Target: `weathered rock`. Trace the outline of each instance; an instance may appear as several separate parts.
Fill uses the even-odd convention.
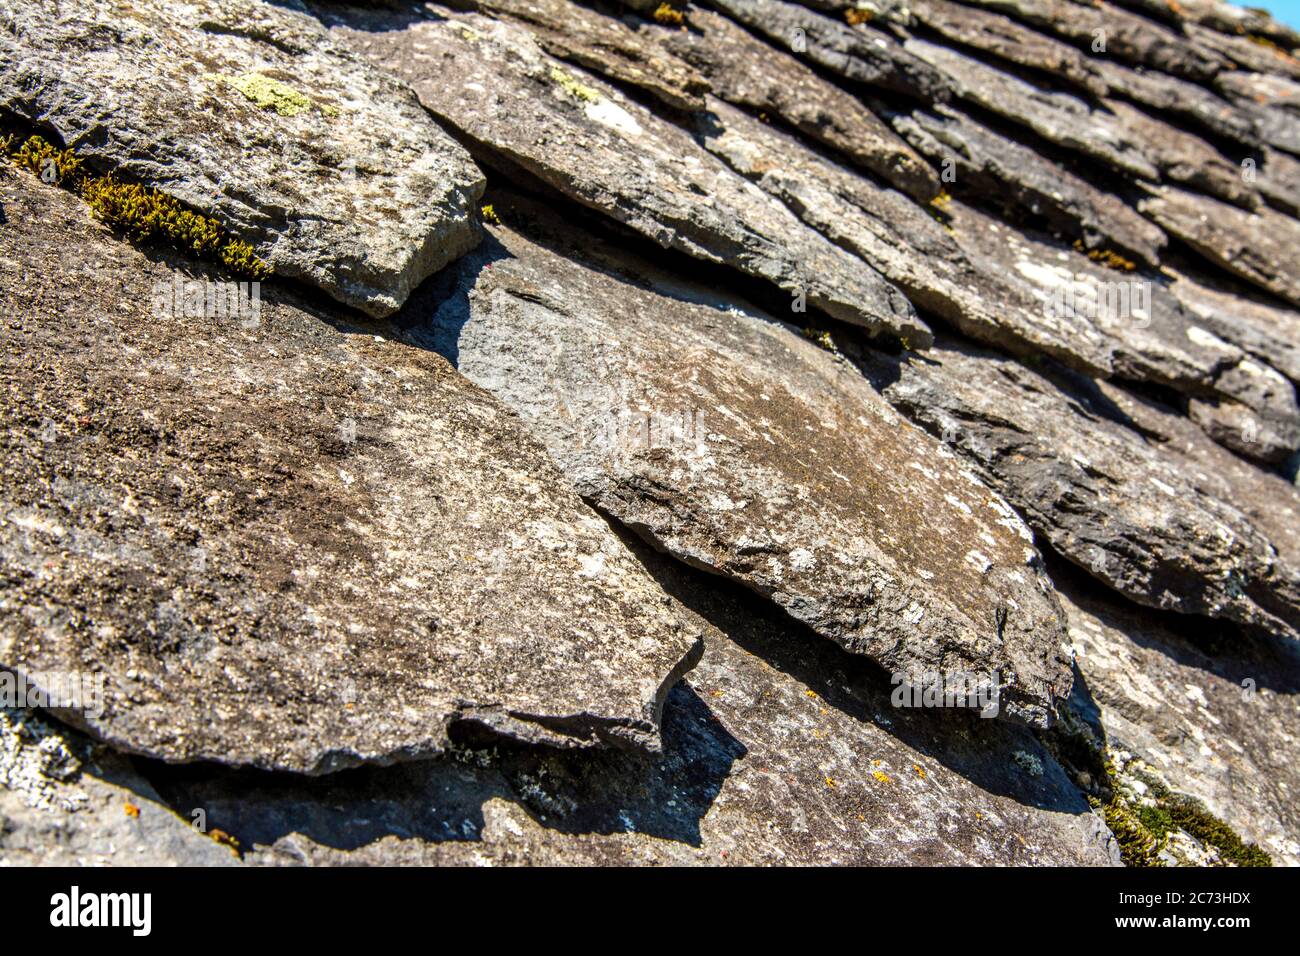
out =
[[[938,442],[907,425],[853,369],[783,325],[732,307],[704,287],[694,288],[608,249],[591,265],[579,265],[505,228],[493,232],[502,245],[467,260],[453,283],[414,300],[403,315],[409,335],[453,358],[461,372],[518,410],[587,500],[681,561],[743,583],[842,646],[895,670],[961,669],[1003,674],[1005,712],[1040,725],[1050,721],[1054,697],[1069,693],[1048,585],[1039,575],[1030,533],[1004,503],[955,464]],[[594,243],[590,236],[576,232],[556,240],[571,257]],[[512,214],[532,218],[524,206]]]
[[[709,81],[692,66],[665,50],[651,31],[637,29],[617,18],[603,15],[591,8],[564,0],[448,0],[447,5],[455,9],[476,11],[510,19],[526,26],[546,53],[602,75],[611,80],[640,87],[675,109],[693,110],[703,107],[702,95],[710,89]]]
[[[567,746],[606,744],[655,747],[661,699],[700,648],[673,605],[602,520],[581,502],[515,417],[438,357],[325,320],[273,289],[254,315],[245,303],[238,319],[177,317],[170,291],[183,273],[109,238],[71,195],[12,173],[3,194],[11,223],[0,234],[5,322],[0,360],[3,467],[0,478],[0,665],[33,676],[81,672],[105,679],[103,707],[76,707],[71,718],[117,748],[174,761],[201,760],[309,772],[439,753],[455,725],[484,725],[521,740]],[[212,272],[188,268],[194,282],[214,280]]]
[[[635,229],[661,245],[713,263],[724,263],[800,296],[829,315],[925,347],[930,333],[905,297],[873,269],[802,225],[788,210],[703,150],[686,132],[625,97],[599,79],[547,56],[524,28],[472,14],[409,22],[389,14],[348,10],[331,19],[340,34],[411,82],[426,107],[487,149],[569,197]]]
[[[1300,161],[1283,152],[1263,147],[1263,160],[1257,172],[1255,184],[1260,193],[1276,208],[1294,217],[1300,217]]]
[[[882,12],[886,18],[894,19],[898,11],[906,11],[907,21],[919,23],[949,40],[992,55],[1016,65],[1039,70],[1057,79],[1064,79],[1084,92],[1096,96],[1106,95],[1107,87],[1094,62],[1075,48],[1022,25],[1005,16],[943,0],[909,0],[905,6],[888,8]]]
[[[1221,53],[1153,21],[1105,2],[1078,3],[1073,0],[964,0],[972,5],[1000,12],[1069,40],[1082,48],[1127,60],[1195,81],[1206,81],[1231,68],[1231,61]]]
[[[950,106],[938,106],[934,113],[922,110],[893,117],[894,125],[920,152],[942,166],[944,159],[952,162],[957,183],[965,196],[967,189],[1032,217],[1042,217],[1049,227],[1081,241],[1086,249],[1099,251],[1108,248],[1134,255],[1150,265],[1156,265],[1167,240],[1162,231],[1115,195],[1103,191],[1026,146],[1007,139]]]
[[[1204,279],[1194,280],[1181,272],[1166,266],[1164,271],[1173,280],[1169,289],[1196,319],[1198,324],[1216,336],[1237,346],[1260,361],[1268,363],[1300,385],[1300,312],[1265,303],[1261,299],[1238,290],[1229,291],[1210,284]]]
[[[1070,622],[1070,632],[1083,682],[1100,708],[1100,719],[1111,751],[1125,751],[1142,759],[1174,790],[1198,798],[1245,839],[1262,846],[1279,865],[1300,866],[1300,813],[1294,795],[1300,786],[1300,740],[1294,731],[1300,714],[1300,661],[1293,642],[1262,640],[1211,625],[1189,628],[1181,621],[1159,620],[1054,570]]]
[[[725,17],[704,9],[691,9],[689,29],[673,30],[658,28],[665,46],[707,76],[716,96],[732,104],[768,113],[806,136],[838,151],[856,164],[879,175],[908,194],[926,201],[941,191],[938,176],[917,154],[855,96],[828,82],[789,53],[771,47]]]
[[[1212,263],[1294,305],[1300,305],[1300,221],[1267,208],[1249,212],[1204,196],[1165,186],[1148,188],[1149,196],[1139,202],[1139,209],[1169,233],[1181,239]]]
[[[1144,153],[1158,169],[1162,179],[1188,185],[1247,209],[1258,208],[1259,200],[1254,189],[1244,181],[1241,167],[1229,162],[1213,147],[1201,138],[1172,126],[1123,101],[1102,99],[1102,103],[1114,115],[1133,141],[1140,143]]]
[[[1185,27],[1188,38],[1204,49],[1216,51],[1240,69],[1300,79],[1300,62],[1289,52],[1273,44],[1262,44],[1247,36],[1231,35],[1195,24],[1189,24]]]
[[[0,708],[0,866],[232,866],[238,861],[231,849],[195,827],[203,819],[181,820],[125,758],[104,747],[96,747],[79,734],[27,711]]]
[[[1234,105],[1199,84],[1141,68],[1131,68],[1115,61],[1100,57],[1091,61],[1104,79],[1112,96],[1121,96],[1192,122],[1209,133],[1235,141],[1253,149],[1260,147],[1261,138],[1253,118],[1253,112]]]
[[[889,679],[868,662],[840,650],[739,589],[649,554],[646,559],[667,588],[710,620],[706,651],[700,666],[670,692],[664,715],[664,753],[652,758],[620,752],[542,753],[512,748],[464,750],[449,758],[286,783],[266,778],[225,777],[197,768],[161,769],[150,777],[182,815],[200,807],[242,842],[246,862],[277,865],[388,864],[806,865],[817,864],[1113,865],[1119,861],[1115,842],[1050,752],[1027,729],[953,710],[895,708]]]
[[[420,281],[476,244],[480,236],[473,208],[485,182],[468,155],[422,111],[408,89],[335,45],[318,22],[301,10],[246,0],[188,0],[183,4],[146,0],[125,9],[109,0],[1,0],[0,13],[0,109],[50,129],[96,167],[159,188],[252,242],[278,274],[314,283],[340,301],[379,316],[395,311]]]
[[[968,101],[1026,127],[1050,142],[1079,152],[1134,177],[1156,181],[1160,171],[1145,154],[1142,142],[1110,112],[1093,108],[1079,98],[1067,93],[1044,90],[951,49],[919,39],[910,39],[905,45],[906,49],[944,72],[950,79],[958,95]]]
[[[1241,71],[1222,74],[1216,81],[1216,86],[1238,110],[1250,116],[1261,140],[1267,144],[1300,156],[1300,125],[1296,118],[1300,111],[1300,84],[1283,78]]]
[[[900,362],[869,354],[865,369],[900,410],[976,462],[986,482],[1001,492],[1057,551],[1111,587],[1141,603],[1168,610],[1226,618],[1296,637],[1300,616],[1300,491],[1213,444],[1195,424],[1111,385],[1063,375],[1055,381],[1001,356],[948,342],[937,343],[927,362]]]
[[[710,0],[710,4],[740,23],[766,36],[776,45],[790,49],[824,68],[855,82],[915,98],[927,103],[947,101],[951,88],[941,73],[906,49],[888,34],[864,24],[853,26],[829,18],[798,4],[779,0]]]
[[[1300,411],[1293,393],[1272,370],[1250,360],[1244,351],[1206,331],[1175,295],[1169,295],[1162,279],[1108,268],[1081,255],[995,221],[955,201],[946,207],[955,237],[984,275],[998,276],[1002,287],[1019,288],[1023,297],[1037,302],[1040,325],[1054,330],[1061,347],[1047,352],[1074,368],[1087,372],[1090,365],[1104,364],[1115,377],[1171,388],[1190,396],[1227,399],[1242,404],[1285,430],[1300,428]],[[1026,308],[1023,313],[1003,312],[1000,321],[1019,329],[1014,320],[1018,314],[1033,314]],[[1247,366],[1256,374],[1240,375],[1237,371]],[[1010,350],[1027,355],[1023,343]],[[1049,340],[1043,336],[1028,343]]]

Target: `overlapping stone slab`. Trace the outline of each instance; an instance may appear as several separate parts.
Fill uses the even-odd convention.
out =
[[[1199,799],[1246,840],[1266,849],[1276,865],[1300,866],[1300,816],[1295,799],[1300,742],[1293,730],[1300,715],[1300,661],[1293,643],[1252,639],[1217,626],[1187,627],[1180,620],[1158,620],[1087,585],[1054,573],[1070,623],[1070,634],[1083,680],[1100,710],[1100,721],[1111,751],[1138,758],[1170,789]]]
[[[950,85],[940,72],[909,51],[889,34],[863,23],[853,26],[787,0],[710,0],[711,5],[737,22],[765,36],[773,43],[793,50],[819,66],[851,81],[928,102],[947,101],[951,92]]]
[[[668,687],[696,660],[700,644],[670,600],[599,516],[586,507],[513,415],[437,356],[325,320],[278,293],[238,316],[175,313],[178,280],[190,305],[218,275],[170,267],[112,239],[90,221],[80,201],[29,176],[10,173],[2,190],[8,224],[0,232],[4,322],[0,364],[4,467],[0,473],[0,663],[51,691],[50,674],[77,674],[103,681],[103,697],[69,701],[67,717],[117,748],[173,761],[199,760],[307,772],[432,755],[446,749],[453,726],[485,727],[516,740],[560,746],[657,747],[659,710]]]
[[[1007,713],[1040,725],[1050,721],[1054,698],[1067,692],[1049,586],[1039,575],[1031,535],[1005,503],[963,470],[939,443],[906,424],[853,368],[781,324],[718,302],[716,295],[605,249],[592,265],[571,261],[504,227],[493,232],[503,247],[466,261],[452,285],[434,287],[403,314],[411,337],[454,358],[460,371],[518,410],[587,500],[686,563],[732,579],[765,596],[827,638],[892,670],[951,669],[1002,673]],[[595,241],[578,231],[556,241],[565,256],[578,256]],[[529,217],[524,206],[502,215]]]
[[[1266,207],[1253,211],[1243,210],[1208,197],[1168,186],[1148,188],[1149,196],[1139,202],[1139,209],[1169,233],[1181,239],[1210,262],[1293,305],[1300,306],[1300,221]]]
[[[459,751],[451,758],[303,781],[233,778],[189,768],[155,775],[154,783],[182,815],[202,806],[212,821],[240,838],[247,863],[278,865],[398,864],[593,865],[1117,865],[1117,845],[1069,775],[1032,731],[962,711],[896,708],[891,683],[869,662],[847,654],[737,587],[700,575],[657,555],[645,555],[660,581],[710,622],[703,661],[669,696],[664,715],[664,753],[653,758],[618,752],[548,753],[507,748]]]
[[[278,274],[314,283],[340,301],[378,316],[394,311],[421,280],[474,245],[480,237],[474,208],[485,181],[467,153],[425,113],[407,88],[334,44],[319,23],[300,9],[245,0],[142,1],[126,7],[108,0],[3,0],[0,14],[0,109],[52,131],[98,169],[161,189],[251,242]]]
[[[700,8],[691,9],[688,29],[653,28],[662,36],[662,44],[708,76],[714,95],[732,104],[770,115],[805,136],[838,151],[858,165],[877,174],[910,195],[926,201],[941,191],[938,174],[855,96],[821,77],[789,50],[767,44],[727,18]]]
[[[956,182],[997,203],[1010,206],[1023,215],[1044,218],[1051,227],[1080,240],[1089,251],[1108,249],[1130,254],[1153,266],[1159,263],[1159,255],[1167,241],[1162,231],[1115,195],[1102,190],[1026,146],[1002,136],[953,107],[940,105],[932,112],[924,110],[893,116],[893,123],[915,148],[941,167],[946,160],[953,164]]]
[[[1222,53],[1152,20],[1106,2],[1078,3],[1073,0],[965,0],[971,5],[999,12],[1066,39],[1087,50],[1122,59],[1195,81],[1205,81],[1231,68],[1233,62]]]
[[[711,263],[723,263],[790,292],[800,302],[878,334],[894,335],[921,349],[929,340],[928,330],[904,295],[872,268],[801,224],[785,207],[706,152],[685,131],[655,115],[594,76],[547,56],[524,28],[473,14],[407,21],[382,12],[340,11],[333,21],[341,35],[412,84],[425,106],[464,134],[571,198],[629,226],[660,244]]]
[[[693,67],[664,49],[651,31],[638,29],[618,18],[605,15],[587,6],[562,0],[449,0],[448,6],[461,10],[470,10],[511,19],[526,26],[547,53],[619,82],[642,88],[673,108],[692,111],[703,106],[702,94],[710,89],[709,81]]]
[[[1057,551],[1117,591],[1152,607],[1239,621],[1295,638],[1300,624],[1300,491],[1214,444],[1192,422],[1110,385],[1068,376],[1054,380],[1009,359],[953,342],[943,342],[922,362],[901,362],[869,354],[865,369],[898,408],[978,464],[982,474]]]

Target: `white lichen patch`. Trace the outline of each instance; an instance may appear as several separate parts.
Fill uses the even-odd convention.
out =
[[[46,722],[27,710],[0,707],[0,785],[20,795],[29,807],[36,809],[75,811],[87,800],[86,794],[67,786],[80,773],[80,764],[62,736]]]

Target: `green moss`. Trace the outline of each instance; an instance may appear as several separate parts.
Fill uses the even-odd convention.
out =
[[[20,143],[15,135],[0,138],[0,152],[17,165],[80,195],[89,204],[93,216],[135,242],[162,241],[188,255],[220,262],[238,274],[260,280],[272,274],[269,265],[257,257],[249,243],[229,237],[215,220],[186,208],[176,199],[150,187],[119,182],[111,176],[95,177],[87,172],[81,160],[70,150],[56,148],[39,136],[29,136]]]
[[[1145,796],[1139,801],[1122,785],[1113,762],[1107,758],[1104,768],[1111,793],[1110,801],[1103,805],[1091,797],[1089,802],[1101,811],[1107,824],[1119,843],[1122,858],[1127,866],[1157,867],[1165,865],[1159,856],[1175,832],[1182,831],[1207,847],[1216,849],[1223,863],[1240,866],[1273,866],[1270,855],[1255,845],[1245,843],[1229,825],[1212,814],[1201,801],[1186,795],[1174,793],[1155,775],[1139,767],[1132,774],[1145,788]]]
[[[1252,867],[1272,867],[1273,861],[1269,854],[1255,845],[1245,843],[1232,828],[1209,812],[1200,802],[1188,797],[1168,796],[1164,804],[1168,816],[1174,824],[1201,842],[1218,850],[1222,858],[1239,866]]]
[[[583,84],[566,71],[559,67],[552,67],[550,75],[552,80],[571,96],[582,101],[595,103],[602,99],[600,92]]]
[[[1093,798],[1089,802],[1101,810],[1105,822],[1117,840],[1122,860],[1126,866],[1148,868],[1165,866],[1159,855],[1164,841],[1151,832],[1126,802],[1116,793],[1109,802],[1103,805]]]
[[[295,116],[309,109],[313,103],[309,98],[286,84],[263,74],[253,72],[242,74],[236,77],[221,77],[222,81],[242,94],[258,106],[265,109],[271,109],[283,116]]]

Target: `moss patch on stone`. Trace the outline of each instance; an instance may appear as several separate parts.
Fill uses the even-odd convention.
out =
[[[16,165],[37,174],[48,183],[62,186],[79,195],[89,204],[93,216],[136,243],[161,241],[188,255],[221,263],[237,274],[260,280],[271,275],[271,267],[258,257],[249,243],[229,237],[217,221],[187,208],[173,197],[147,186],[119,182],[112,175],[100,177],[91,176],[72,150],[57,148],[38,135],[21,138],[13,134],[0,138],[0,153]]]

